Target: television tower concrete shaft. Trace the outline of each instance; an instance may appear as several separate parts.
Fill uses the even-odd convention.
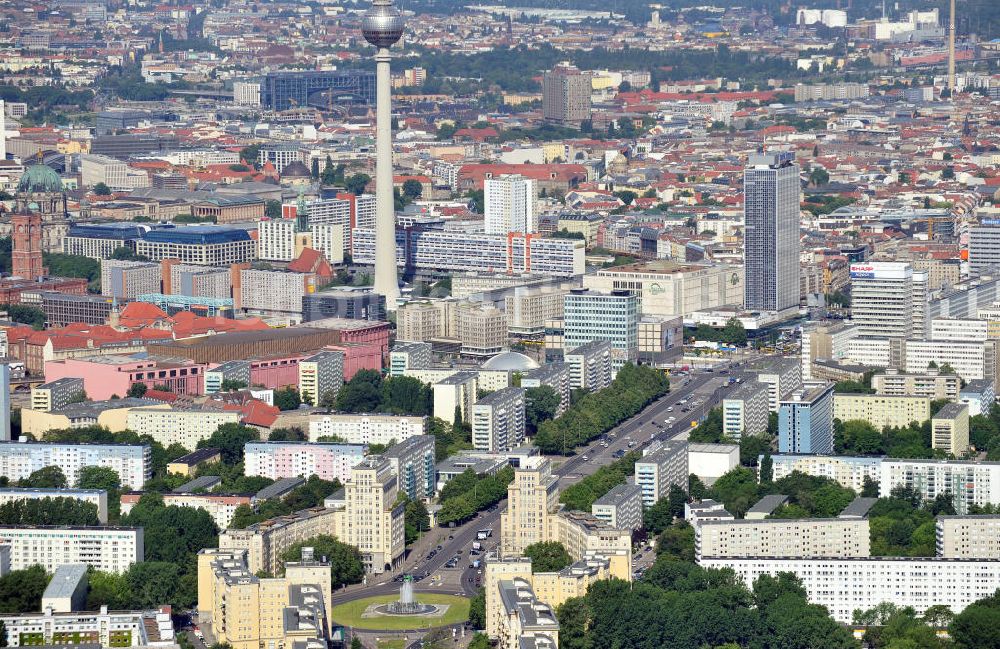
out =
[[[402,37],[405,24],[400,12],[393,6],[392,0],[374,0],[372,6],[365,15],[362,25],[363,37],[377,48],[376,61],[377,100],[376,105],[376,191],[375,262],[374,291],[385,297],[386,309],[394,312],[400,295],[396,262],[395,222],[393,188],[393,163],[391,113],[390,47]]]
[[[951,99],[954,100],[954,96],[956,84],[955,75],[955,54],[956,0],[950,0],[950,10],[948,34],[948,87],[950,95],[952,95]]]

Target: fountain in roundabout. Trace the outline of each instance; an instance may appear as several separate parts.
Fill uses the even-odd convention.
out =
[[[427,615],[436,612],[439,608],[438,606],[426,604],[422,604],[416,601],[414,593],[414,583],[411,576],[407,575],[401,584],[399,600],[385,605],[383,612],[390,615]]]

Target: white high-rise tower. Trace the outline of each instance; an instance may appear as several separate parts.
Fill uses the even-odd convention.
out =
[[[487,179],[484,184],[485,214],[485,234],[505,236],[513,231],[528,234],[538,232],[538,225],[536,181],[516,175],[502,175],[498,178]]]
[[[394,311],[400,295],[396,263],[395,221],[393,189],[393,161],[391,119],[390,47],[401,38],[405,24],[400,12],[393,5],[392,0],[374,0],[362,23],[362,29],[365,39],[377,48],[375,60],[377,65],[376,184],[375,266],[374,291],[384,296],[387,310]]]

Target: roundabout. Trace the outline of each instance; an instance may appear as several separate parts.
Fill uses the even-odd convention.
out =
[[[470,600],[464,597],[437,593],[416,593],[415,600],[421,612],[413,614],[404,614],[388,612],[388,607],[399,599],[396,595],[384,595],[361,598],[336,606],[332,610],[331,619],[335,624],[367,631],[396,631],[421,630],[462,623],[468,619]]]

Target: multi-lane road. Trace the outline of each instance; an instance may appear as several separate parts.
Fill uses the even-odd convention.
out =
[[[641,450],[655,439],[685,438],[693,422],[700,421],[734,386],[726,385],[730,377],[741,377],[740,373],[726,364],[710,370],[694,370],[688,376],[672,378],[670,392],[612,430],[606,448],[596,440],[585,447],[578,448],[576,454],[568,458],[553,458],[553,473],[560,478],[560,490],[612,462],[617,451]],[[337,591],[332,598],[335,605],[360,597],[389,594],[399,591],[399,584],[392,580],[400,574],[428,575],[416,584],[416,591],[471,595],[478,591],[479,570],[471,568],[470,550],[479,530],[492,529],[494,534],[484,544],[487,551],[496,547],[499,540],[499,518],[507,503],[501,502],[498,506],[455,528],[433,530],[411,548],[401,568],[394,572],[384,574],[362,585],[356,585]],[[445,568],[445,564],[455,555],[461,558],[456,568]],[[428,559],[429,551],[441,546],[433,558]],[[669,424],[664,423],[671,417],[675,419]]]

